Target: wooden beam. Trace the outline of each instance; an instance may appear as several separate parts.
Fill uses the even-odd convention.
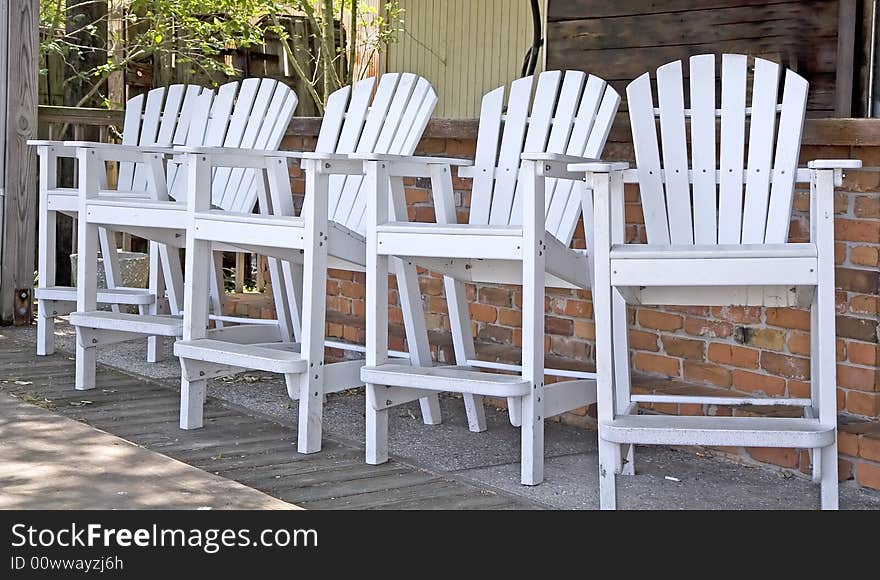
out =
[[[7,52],[6,66],[0,73],[6,86],[7,96],[5,108],[0,114],[6,117],[5,133],[0,137],[6,140],[4,172],[5,194],[3,201],[2,232],[0,243],[0,323],[30,324],[32,316],[33,279],[35,258],[36,194],[36,160],[25,141],[36,136],[37,122],[38,71],[38,0],[9,0],[5,2],[7,10],[6,25],[2,32],[8,44],[0,49]]]
[[[836,81],[835,92],[835,117],[852,117],[852,107],[854,83],[854,57],[856,26],[857,0],[840,0],[839,8]]]

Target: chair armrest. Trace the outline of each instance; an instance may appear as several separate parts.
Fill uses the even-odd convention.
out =
[[[625,162],[615,162],[589,161],[587,162],[581,162],[573,163],[568,166],[568,171],[592,173],[608,173],[618,171],[623,171],[629,169],[629,163]]]
[[[556,162],[568,164],[601,162],[601,160],[557,153],[545,152],[524,152],[521,156],[521,160],[532,161],[541,161]]]
[[[827,160],[816,160],[810,161],[807,165],[809,169],[858,169],[862,167],[862,161],[855,159],[829,159]]]
[[[82,141],[67,141],[63,142],[64,147],[94,149],[101,151],[104,156],[110,155],[109,160],[113,159],[112,152],[117,151],[125,153],[156,154],[170,155],[175,152],[173,147],[156,144],[152,145],[129,145]]]
[[[249,149],[230,147],[205,147],[175,146],[173,152],[176,154],[203,154],[212,155],[235,156],[245,158],[284,158],[301,159],[308,153],[296,151],[265,150],[257,149]]]
[[[408,163],[424,165],[442,165],[463,167],[472,166],[473,162],[469,159],[438,157],[397,155],[391,154],[365,153],[351,153],[348,158],[367,161],[382,161]]]
[[[52,155],[56,158],[76,158],[76,148],[65,146],[65,142],[57,140],[28,140],[27,143],[30,146],[37,147],[38,154],[42,154],[44,149],[52,148]]]

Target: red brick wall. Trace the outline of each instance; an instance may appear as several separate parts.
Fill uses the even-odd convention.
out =
[[[631,358],[638,391],[738,392],[805,397],[809,392],[809,312],[790,308],[694,307],[641,308],[629,310]],[[841,477],[880,490],[880,384],[877,311],[880,298],[878,274],[880,241],[880,173],[851,172],[835,197],[836,218],[838,406],[844,422],[840,439]],[[545,347],[548,368],[592,368],[594,349],[593,311],[590,292],[548,290]],[[467,288],[473,326],[481,358],[515,362],[521,342],[521,290],[517,287],[481,284]],[[363,342],[364,274],[331,271],[328,287],[328,336]],[[447,312],[440,278],[422,271],[421,284],[435,357],[445,361],[453,360]],[[751,449],[723,449],[743,460],[766,462],[793,469],[809,470],[809,455],[791,450]],[[802,159],[860,157],[868,166],[880,166],[880,147],[808,146],[802,151]],[[428,180],[407,180],[406,192],[410,220],[434,221]],[[418,153],[472,158],[475,146],[473,139],[424,139]],[[645,234],[637,187],[626,190],[627,241],[644,241]],[[791,230],[791,242],[808,240],[808,192],[796,193]],[[656,404],[654,411],[693,414],[749,413],[713,406]],[[391,348],[404,349],[402,318],[393,289],[390,308]],[[470,199],[470,180],[453,179],[460,222],[466,220]],[[582,409],[562,416],[560,420],[591,428],[594,409]],[[283,147],[293,149],[312,148],[313,138],[289,137]],[[609,144],[607,157],[618,159],[630,156],[626,144]],[[299,170],[291,170],[295,196],[302,198],[303,185]],[[575,246],[584,247],[583,229],[575,233]],[[766,412],[781,413],[791,409],[771,408]]]

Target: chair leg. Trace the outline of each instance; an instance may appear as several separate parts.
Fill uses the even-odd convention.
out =
[[[626,303],[623,297],[617,289],[611,288],[612,310],[613,371],[614,381],[615,415],[618,416],[626,413],[630,403],[631,391],[631,380],[629,362],[628,335],[626,309]],[[634,475],[635,471],[634,454],[634,445],[620,446],[619,465],[615,472],[624,475]]]
[[[323,363],[318,370],[311,368],[306,372],[298,375],[284,375],[289,394],[293,389],[298,390],[299,405],[298,410],[298,435],[297,452],[304,454],[314,453],[321,450],[322,432],[323,391]]]
[[[837,442],[821,449],[819,453],[821,468],[821,508],[824,510],[839,510],[838,470],[838,453]]]
[[[388,425],[389,413],[388,409],[377,410],[372,402],[376,400],[375,390],[378,386],[371,384],[367,384],[366,407],[366,463],[374,466],[388,461]]]
[[[164,278],[162,270],[162,266],[159,255],[158,244],[155,242],[150,242],[149,247],[149,290],[154,298],[154,302],[146,308],[148,314],[152,315],[156,315],[162,312],[163,308],[161,304],[164,292]],[[147,362],[154,363],[161,361],[164,357],[164,337],[152,336],[147,337]],[[138,309],[143,312],[143,308]]]
[[[75,352],[75,358],[76,362],[75,371],[75,390],[89,390],[95,388],[96,380],[97,347],[92,346],[86,347],[82,345],[88,338],[81,328],[77,328],[77,342]]]
[[[600,435],[598,448],[599,464],[599,497],[600,509],[605,510],[615,510],[617,501],[615,472],[621,455],[620,445],[604,441]]]
[[[37,350],[36,354],[39,356],[50,355],[55,352],[55,342],[54,338],[55,324],[55,318],[52,310],[52,301],[38,300],[37,327]]]
[[[181,381],[180,427],[185,430],[198,429],[203,427],[203,411],[206,394],[206,390],[207,380],[203,379],[191,381],[182,376]]]
[[[56,212],[45,209],[46,199],[41,195],[40,217],[38,243],[38,279],[40,287],[49,287],[55,285],[56,241]],[[54,333],[55,323],[52,301],[38,300],[37,336],[37,355],[40,356],[53,354],[55,349]]]
[[[619,474],[630,476],[635,474],[635,461],[634,456],[635,444],[621,445],[621,464]]]

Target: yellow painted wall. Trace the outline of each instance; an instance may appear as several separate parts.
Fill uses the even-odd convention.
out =
[[[399,43],[390,46],[386,55],[387,72],[415,72],[430,80],[438,92],[440,99],[433,116],[443,118],[472,118],[478,116],[480,101],[485,93],[515,79],[520,75],[523,58],[532,40],[532,30],[530,4],[528,0],[398,0],[405,13],[405,32],[399,36]],[[539,71],[544,57],[542,49],[539,60]]]

